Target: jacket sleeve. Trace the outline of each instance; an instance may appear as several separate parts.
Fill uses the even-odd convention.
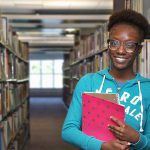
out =
[[[147,117],[146,124],[145,125],[143,135],[141,132],[140,134],[140,138],[138,142],[134,144],[133,145],[134,149],[139,150],[150,150],[150,105],[147,110]]]
[[[76,87],[73,96],[72,101],[71,103],[66,117],[64,123],[62,130],[62,139],[67,142],[85,150],[100,150],[101,148],[102,141],[99,140],[91,136],[88,136],[81,131],[82,117],[82,92],[85,91],[86,84],[87,82],[82,78],[81,78]]]

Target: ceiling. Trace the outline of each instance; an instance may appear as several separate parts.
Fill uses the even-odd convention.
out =
[[[49,51],[68,51],[74,43],[74,34],[80,30],[87,29],[92,29],[96,27],[102,23],[107,20],[112,12],[113,6],[113,0],[23,0],[0,0],[0,12],[2,16],[6,16],[9,20],[10,23],[13,28],[18,34],[21,41],[29,42],[30,52]]]

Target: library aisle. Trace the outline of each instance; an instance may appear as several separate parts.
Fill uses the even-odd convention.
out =
[[[30,98],[30,138],[26,144],[24,150],[76,150],[76,148],[72,147],[73,146],[67,144],[62,141],[61,136],[61,129],[66,113],[67,110],[64,105],[62,101],[62,98],[51,97],[49,98]]]
[[[74,89],[81,77],[88,73],[99,71],[111,65],[109,59],[107,51],[108,44],[107,42],[108,36],[107,27],[108,19],[113,12],[124,9],[132,9],[143,14],[150,20],[150,0],[85,0],[24,0],[0,0],[0,150],[80,150],[62,141],[61,136],[61,130],[67,111],[67,107],[69,107]],[[150,77],[150,50],[150,38],[145,39],[142,52],[135,63],[134,67],[135,71],[146,77]],[[30,138],[28,141],[28,134],[30,134]]]

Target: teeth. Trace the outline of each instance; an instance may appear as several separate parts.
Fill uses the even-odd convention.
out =
[[[122,58],[116,58],[117,61],[121,63],[126,61],[126,59]]]

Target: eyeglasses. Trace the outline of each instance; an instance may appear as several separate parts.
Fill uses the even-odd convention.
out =
[[[136,49],[138,45],[141,45],[139,43],[131,41],[128,41],[122,42],[118,40],[109,39],[108,42],[108,48],[109,46],[110,50],[115,51],[119,49],[122,44],[123,44],[124,47],[127,53],[131,53],[135,52]]]

